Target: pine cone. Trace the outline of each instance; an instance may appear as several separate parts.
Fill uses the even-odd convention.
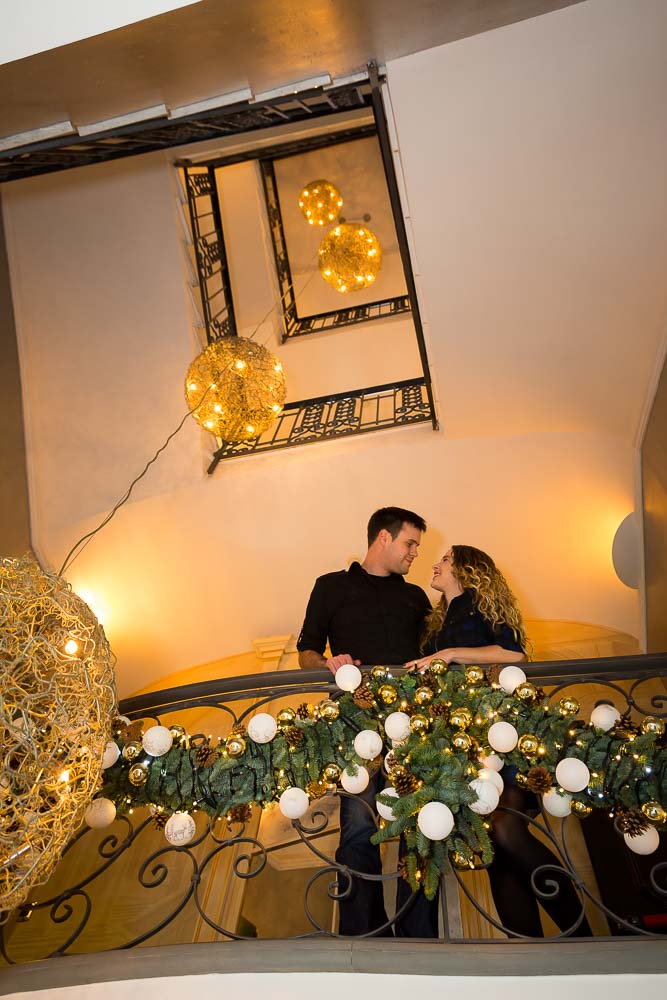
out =
[[[199,768],[209,768],[217,759],[218,755],[216,751],[207,744],[204,744],[197,747],[195,751],[196,762]]]
[[[240,722],[236,722],[231,728],[228,735],[228,739],[233,736],[237,736],[245,738],[247,734],[244,725]]]
[[[302,703],[297,707],[296,712],[297,716],[302,720],[307,720],[311,717],[312,711],[312,707],[307,703]]]
[[[642,813],[634,810],[619,806],[616,810],[616,826],[622,833],[627,834],[631,837],[637,836],[645,831],[648,827],[649,823]]]
[[[324,781],[313,780],[307,783],[305,790],[311,799],[318,799],[326,795],[328,790],[327,785]]]
[[[407,857],[399,858],[397,866],[397,871],[400,877],[409,883],[409,874],[407,862]]]
[[[302,730],[295,725],[284,730],[284,735],[288,746],[295,748],[301,746],[304,740],[304,734]]]
[[[446,717],[449,711],[448,707],[442,702],[434,702],[429,706],[429,710],[430,714],[434,717]]]
[[[492,664],[487,668],[486,673],[486,681],[489,686],[499,683],[499,675],[501,671],[502,667],[497,664]]]
[[[251,819],[252,813],[251,805],[247,803],[244,803],[231,807],[228,813],[228,824],[233,823],[245,824]]]
[[[141,721],[137,720],[129,725],[121,725],[119,734],[122,741],[125,745],[130,742],[141,742],[143,734],[143,726]]]
[[[153,816],[153,820],[155,828],[163,831],[170,816],[162,812],[158,812]]]
[[[364,709],[368,709],[372,708],[375,702],[375,697],[372,688],[367,684],[363,684],[356,689],[353,695],[353,700],[356,706]]]
[[[531,791],[538,794],[544,794],[552,788],[553,782],[549,771],[544,768],[539,766],[534,766],[528,772],[527,777],[526,787]]]
[[[391,776],[394,786],[400,797],[414,793],[418,787],[418,780],[414,774],[409,768],[401,766],[393,770]]]
[[[613,726],[608,735],[613,739],[627,739],[631,736],[635,736],[640,733],[640,729],[626,718],[622,718]]]
[[[435,695],[439,690],[439,684],[436,676],[428,672],[426,672],[419,676],[419,686],[429,688]]]

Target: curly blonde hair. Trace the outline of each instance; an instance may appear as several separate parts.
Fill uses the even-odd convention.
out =
[[[463,590],[472,590],[473,602],[485,619],[495,627],[505,624],[510,627],[516,641],[526,650],[528,643],[525,627],[516,599],[505,578],[489,555],[474,547],[466,545],[453,545],[452,550],[452,572]],[[420,646],[422,652],[433,637],[439,633],[443,626],[448,606],[444,593],[427,618]]]

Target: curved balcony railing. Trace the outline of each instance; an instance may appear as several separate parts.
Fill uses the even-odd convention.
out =
[[[401,878],[397,864],[380,875],[365,875],[335,861],[338,828],[333,805],[345,792],[339,789],[314,803],[304,820],[285,821],[277,838],[259,808],[244,823],[200,817],[197,836],[185,846],[174,847],[164,840],[156,846],[156,819],[145,810],[121,817],[108,831],[82,829],[70,844],[55,876],[0,927],[0,953],[7,964],[70,953],[199,940],[232,940],[258,936],[244,915],[242,902],[246,888],[263,874],[271,862],[297,850],[312,872],[306,876],[301,900],[284,898],[284,912],[302,909],[303,928],[297,937],[337,937],[336,909],[351,885],[350,875],[391,884]],[[607,830],[585,833],[592,870],[583,871],[574,845],[589,821],[571,815],[555,823],[549,815],[528,816],[518,813],[557,855],[561,873],[572,883],[580,901],[580,913],[570,928],[547,937],[554,944],[577,933],[586,912],[598,938],[624,935],[657,940],[667,931],[667,855],[664,849],[649,858],[628,857],[628,874],[620,874],[613,859],[607,876],[597,863],[607,853],[610,833],[623,844],[609,821]],[[262,707],[314,694],[335,698],[339,693],[328,673],[295,671],[250,675],[204,682],[132,697],[120,703],[120,712],[131,720],[153,720],[172,726],[190,712],[207,721],[216,717],[222,735]],[[667,654],[523,664],[529,679],[540,683],[551,700],[576,687],[582,701],[612,700],[625,707],[624,718],[637,722],[646,715],[667,717]],[[479,864],[472,872],[447,867],[440,896],[441,941],[467,943],[493,940],[499,944],[515,935],[501,924],[487,899],[479,897]],[[538,902],[560,892],[550,865],[534,871],[532,883]],[[369,937],[391,929],[401,911]],[[106,881],[100,913],[96,887]],[[281,923],[265,936],[284,937]],[[604,879],[623,883],[610,893]],[[220,895],[237,900],[225,910]],[[633,890],[624,903],[623,890],[625,884]],[[232,923],[220,918],[227,911]],[[132,919],[123,916],[125,905]]]

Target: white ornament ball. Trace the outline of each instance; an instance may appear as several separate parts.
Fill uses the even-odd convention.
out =
[[[290,819],[297,819],[303,816],[309,808],[309,799],[307,794],[304,790],[293,786],[286,789],[281,795],[279,801],[279,807],[284,816]]]
[[[163,831],[168,842],[174,846],[181,846],[190,842],[194,837],[196,830],[196,825],[194,820],[187,812],[175,812],[168,820]]]
[[[102,762],[102,768],[107,769],[113,766],[120,756],[120,750],[117,744],[113,741],[107,741],[103,755]]]
[[[248,735],[255,743],[262,744],[269,743],[274,737],[277,731],[277,723],[274,717],[268,713],[258,713],[249,720],[247,728]]]
[[[383,818],[390,821],[395,819],[396,817],[391,806],[384,805],[384,804],[376,800],[376,807],[379,814]],[[388,787],[382,791],[383,795],[398,799],[400,796],[394,787]]]
[[[472,811],[479,815],[486,815],[494,811],[497,807],[499,803],[499,792],[490,781],[477,778],[470,782],[469,786],[477,795],[477,801],[473,802],[469,807]]]
[[[493,770],[497,772],[500,772],[504,766],[504,760],[496,754],[492,753],[488,755],[482,755],[479,757],[479,761],[484,768]]]
[[[493,749],[502,753],[509,752],[515,748],[518,740],[518,735],[517,731],[513,725],[504,721],[498,721],[490,726],[488,733],[488,742]]]
[[[606,732],[613,728],[616,723],[621,717],[620,713],[616,707],[610,704],[603,703],[595,707],[591,713],[590,722],[596,728]]]
[[[555,771],[556,779],[559,785],[565,790],[569,792],[579,792],[586,788],[590,779],[590,773],[586,764],[581,760],[574,758],[565,758],[559,762]]]
[[[84,819],[87,824],[90,828],[97,829],[105,827],[111,824],[116,819],[116,808],[113,802],[106,798],[103,797],[94,799],[85,812]]]
[[[498,677],[498,681],[502,689],[511,695],[518,685],[525,682],[527,678],[525,672],[518,666],[511,665],[503,668],[500,672]]]
[[[454,826],[454,817],[450,809],[446,804],[439,802],[430,802],[423,806],[419,811],[417,818],[418,827],[424,836],[433,841],[441,841],[448,837]]]
[[[625,832],[624,836],[624,840],[627,847],[634,853],[641,855],[648,855],[656,851],[659,845],[659,833],[655,827],[651,826],[637,836],[631,836]]]
[[[343,789],[351,794],[358,794],[367,788],[369,781],[369,773],[365,767],[359,766],[357,769],[357,773],[353,775],[350,771],[346,769],[342,772],[340,781]]]
[[[142,745],[146,753],[154,757],[159,757],[164,755],[171,749],[173,742],[173,738],[169,729],[160,725],[155,725],[146,730],[142,738]]]
[[[403,741],[409,736],[410,730],[410,718],[405,712],[397,711],[389,714],[385,720],[384,726],[387,737],[393,741]]]
[[[378,733],[372,730],[363,730],[356,735],[354,742],[354,747],[355,751],[361,759],[371,760],[378,756],[382,750],[383,744],[382,739]]]
[[[504,791],[504,782],[502,778],[495,769],[487,768],[482,768],[478,771],[477,778],[480,780],[490,781],[496,789],[499,795]]]
[[[549,815],[562,818],[569,815],[571,811],[572,796],[566,792],[561,795],[556,789],[552,788],[542,796],[542,802],[545,810]]]
[[[362,674],[354,664],[345,664],[336,671],[334,680],[337,686],[344,691],[353,692],[360,686],[362,678]]]

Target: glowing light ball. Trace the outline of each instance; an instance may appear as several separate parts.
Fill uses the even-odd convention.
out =
[[[524,683],[527,679],[524,671],[520,667],[513,665],[503,667],[498,676],[498,681],[502,689],[511,695],[518,685]]]
[[[495,750],[502,753],[509,752],[516,746],[518,739],[518,735],[517,731],[513,725],[504,721],[498,721],[490,726],[487,737],[490,746]]]
[[[338,217],[343,206],[343,199],[339,190],[330,182],[322,179],[312,181],[304,187],[300,194],[298,204],[306,220],[310,225],[322,227],[333,223]]]
[[[281,362],[262,345],[243,337],[229,336],[216,340],[194,359],[188,371],[185,386],[186,402],[194,418],[204,428],[225,441],[240,442],[255,439],[267,430],[282,411],[286,392],[285,379]]]
[[[579,792],[586,788],[590,779],[590,773],[586,764],[582,761],[576,758],[565,758],[558,763],[555,772],[556,779],[559,785],[565,790],[569,792]]]
[[[449,836],[454,826],[454,816],[446,804],[438,802],[430,802],[423,806],[419,811],[417,818],[417,824],[422,834],[431,840],[440,841]]]
[[[357,224],[344,223],[334,227],[321,243],[318,252],[318,263],[321,276],[332,288],[341,293],[350,293],[359,291],[371,285],[376,279],[381,268],[382,252],[379,242],[375,234],[365,227]]]
[[[342,690],[352,692],[356,690],[361,685],[362,675],[358,668],[353,664],[345,664],[336,671],[334,679],[337,686]]]

